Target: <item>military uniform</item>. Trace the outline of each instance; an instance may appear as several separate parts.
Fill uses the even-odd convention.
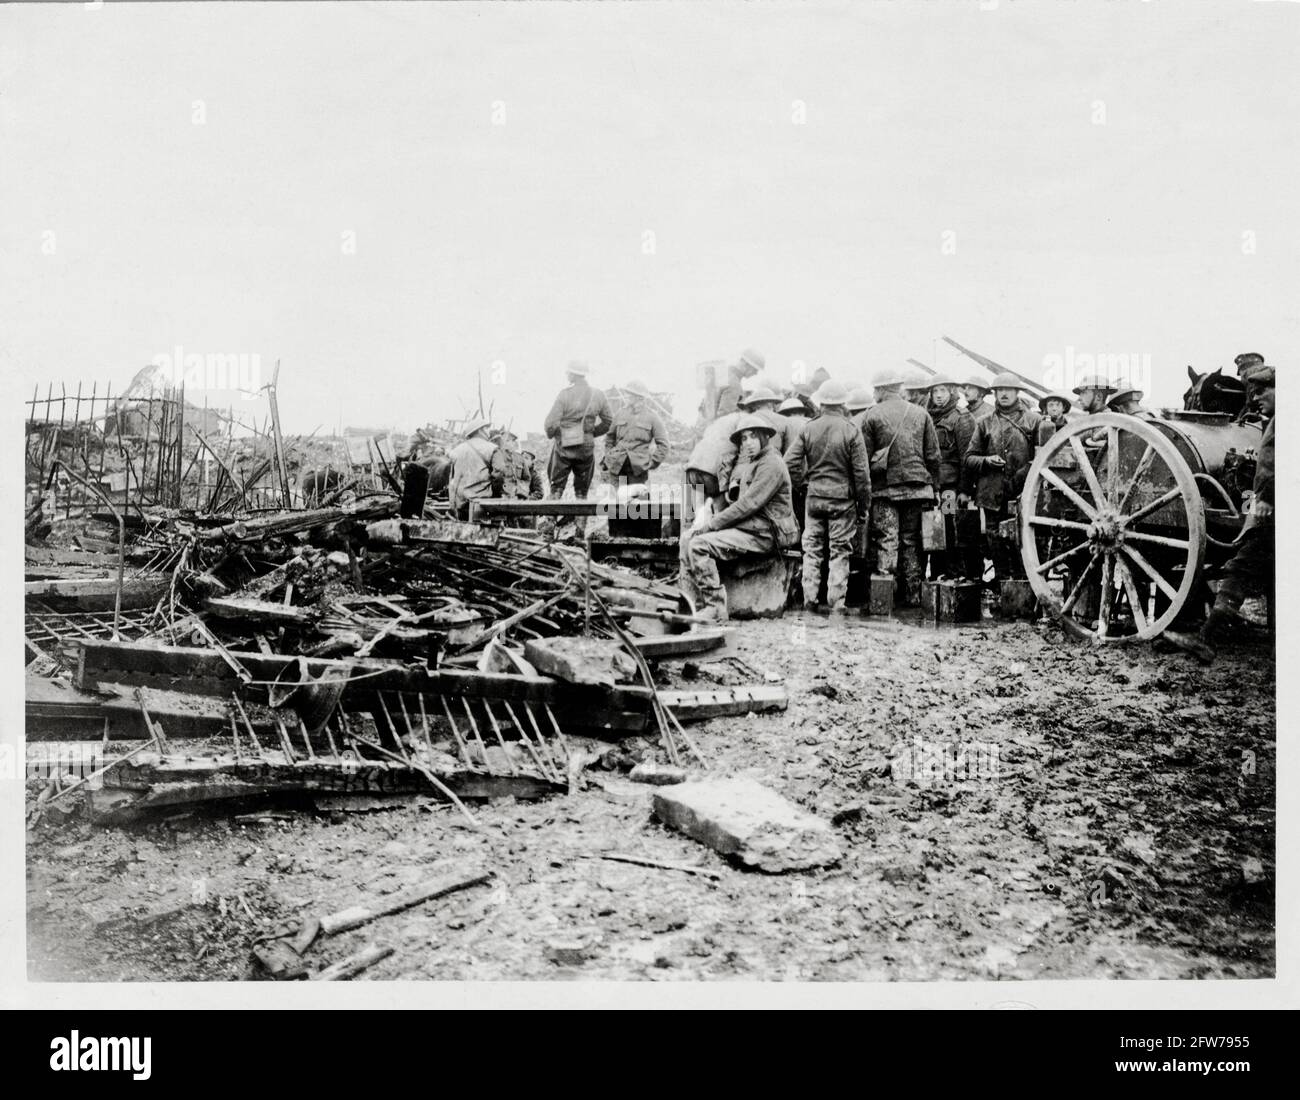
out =
[[[1247,597],[1272,596],[1275,573],[1275,529],[1271,514],[1246,531],[1233,557],[1224,568],[1216,599],[1216,606],[1225,606],[1236,612]],[[1275,462],[1274,443],[1275,416],[1266,425],[1256,456],[1256,472],[1253,491],[1255,500],[1272,507],[1274,503]]]
[[[695,591],[698,611],[715,612],[719,618],[725,618],[725,592],[717,570],[717,563],[755,554],[773,554],[796,544],[799,532],[792,513],[790,476],[779,454],[767,439],[758,454],[752,458],[741,457],[735,464],[724,492],[725,506],[715,512],[696,530],[690,532],[683,538],[680,564],[684,586]]]
[[[990,555],[998,580],[1025,577],[1016,542],[1000,537],[997,525],[1011,517],[1037,446],[1040,415],[1019,405],[1008,411],[998,408],[988,417],[976,424],[974,434],[963,458],[964,469],[974,489],[975,502],[983,510]],[[1000,468],[989,464],[988,459],[999,455],[1006,463]]]
[[[495,451],[494,445],[481,436],[474,436],[456,445],[449,453],[451,469],[448,487],[450,507],[460,519],[468,519],[470,501],[493,496],[490,465]]]
[[[872,469],[871,538],[878,574],[892,576],[899,580],[900,603],[905,606],[919,603],[922,578],[921,543],[922,511],[934,505],[941,475],[942,461],[935,423],[922,407],[900,398],[894,390],[868,411],[861,430],[867,453],[874,458],[888,447],[883,469]]]
[[[620,409],[614,416],[605,440],[605,448],[602,463],[606,476],[615,483],[621,479],[628,484],[645,484],[648,480],[649,471],[660,465],[669,448],[667,432],[662,419],[648,408],[634,410],[629,403]]]
[[[587,498],[594,470],[594,438],[608,432],[611,418],[608,403],[604,393],[591,387],[583,377],[573,382],[560,392],[545,420],[545,433],[552,441],[548,470],[551,498],[562,497],[572,473],[575,493],[578,498]]]
[[[968,515],[975,520],[979,519],[975,513],[959,511],[956,496],[966,493],[967,480],[963,466],[963,458],[973,436],[975,424],[971,414],[959,408],[954,398],[942,409],[932,407],[931,418],[934,423],[940,452],[939,492],[944,519],[946,550],[933,552],[930,557],[932,579],[941,576],[980,579],[983,571],[982,549],[977,538],[970,537],[964,524],[959,525],[958,516]]]
[[[731,435],[746,414],[739,412],[733,412],[706,427],[687,461],[685,471],[687,484],[700,487],[709,498],[718,498],[725,487],[725,481],[720,480],[720,472],[725,467],[728,475],[736,457],[736,446],[731,440]]]
[[[784,456],[794,490],[805,492],[802,580],[805,605],[815,603],[825,573],[827,600],[832,609],[844,609],[847,591],[851,555],[860,517],[868,514],[872,500],[866,448],[861,433],[847,416],[831,411],[809,421]]]

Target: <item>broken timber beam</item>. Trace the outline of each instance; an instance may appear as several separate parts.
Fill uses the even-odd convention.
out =
[[[312,678],[357,678],[344,691],[351,704],[381,690],[488,700],[505,700],[552,704],[560,721],[591,728],[617,729],[642,728],[650,705],[650,690],[634,684],[609,688],[598,685],[567,684],[552,678],[463,670],[437,669],[390,660],[302,658]],[[85,691],[117,684],[181,690],[191,694],[227,697],[241,685],[222,653],[208,649],[86,639],[75,643],[77,658],[74,684]],[[227,655],[248,671],[259,684],[271,683],[298,657],[233,651]]]
[[[113,610],[118,586],[116,578],[70,578],[24,582],[24,598],[71,602],[80,610]],[[123,581],[121,607],[127,609],[153,607],[170,586],[170,575],[155,574],[147,576],[128,578]]]
[[[743,687],[698,691],[659,691],[659,699],[681,721],[697,721],[716,717],[742,715],[770,711],[784,711],[788,705],[788,697],[784,685],[755,685]]]
[[[734,632],[734,628],[722,627],[715,629],[692,631],[686,633],[649,636],[634,636],[633,641],[637,649],[648,659],[659,659],[700,653],[723,647]]]

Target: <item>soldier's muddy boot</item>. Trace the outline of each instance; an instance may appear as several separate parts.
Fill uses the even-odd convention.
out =
[[[1204,664],[1211,664],[1217,656],[1218,647],[1226,631],[1236,620],[1235,614],[1230,610],[1216,607],[1212,609],[1198,634],[1165,630],[1163,637],[1195,657]]]

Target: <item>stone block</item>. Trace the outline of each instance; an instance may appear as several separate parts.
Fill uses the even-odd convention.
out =
[[[770,873],[778,873],[831,865],[841,858],[840,842],[828,822],[811,815],[772,790],[749,778],[728,778],[685,783],[655,790],[654,811],[659,820],[726,855],[736,856],[742,863]]]

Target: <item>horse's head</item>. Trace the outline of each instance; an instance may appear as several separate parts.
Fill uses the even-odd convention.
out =
[[[1243,408],[1246,396],[1245,386],[1240,380],[1223,376],[1221,368],[1199,375],[1192,367],[1188,366],[1188,374],[1192,384],[1183,396],[1184,410],[1236,414]]]

